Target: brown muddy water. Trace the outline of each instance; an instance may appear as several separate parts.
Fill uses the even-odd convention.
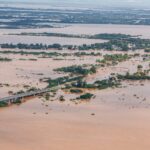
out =
[[[124,81],[122,87],[120,88],[101,90],[94,90],[86,91],[93,93],[96,97],[87,102],[75,103],[71,102],[69,98],[73,98],[77,95],[70,94],[59,90],[57,96],[51,101],[46,101],[42,98],[33,98],[20,105],[16,105],[0,109],[0,148],[4,150],[71,150],[69,149],[76,150],[111,150],[150,150],[150,95],[149,93],[150,81],[135,82],[131,81]],[[65,66],[88,64],[95,64],[97,58],[98,60],[102,56],[86,56],[78,58],[72,56],[63,58],[63,60],[54,60],[54,58],[40,58],[36,56],[28,55],[7,55],[1,54],[1,57],[7,57],[13,60],[10,62],[0,62],[0,83],[10,85],[6,86],[0,87],[0,98],[8,95],[8,91],[12,91],[16,92],[23,89],[24,91],[24,85],[28,85],[42,88],[47,86],[47,84],[39,81],[40,78],[49,77],[54,78],[65,75],[54,72],[53,69]],[[53,32],[81,34],[88,34],[103,33],[107,32],[112,33],[123,33],[137,35],[141,34],[147,38],[150,27],[146,26],[129,26],[107,25],[75,25],[66,28],[58,29],[54,29]],[[114,67],[108,67],[100,68],[95,75],[91,75],[86,78],[87,81],[91,82],[98,79],[104,79],[114,72],[118,72],[123,74],[128,71],[132,73],[136,71],[138,65],[142,64],[144,68],[142,69],[148,69],[149,65],[149,61],[144,61],[140,58],[133,58],[133,59],[120,63]],[[60,103],[58,99],[60,95],[64,95],[66,101]],[[52,29],[33,29],[34,32],[45,31],[51,31]],[[12,32],[11,30],[1,30],[1,33],[8,33]],[[32,61],[28,59],[37,59],[37,61]],[[101,51],[102,54],[110,53]],[[13,32],[21,32],[23,31],[19,30]],[[119,52],[110,52],[114,54]],[[138,52],[142,54],[145,52]],[[69,50],[68,53],[72,53]]]

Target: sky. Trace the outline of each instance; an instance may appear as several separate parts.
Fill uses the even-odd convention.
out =
[[[93,6],[115,6],[128,7],[126,6],[135,7],[150,7],[150,0],[0,0],[0,2],[17,2],[24,3],[22,2],[27,3],[46,3],[58,5],[71,5],[76,4],[77,6],[77,4]]]

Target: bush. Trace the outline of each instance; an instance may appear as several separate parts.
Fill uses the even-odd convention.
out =
[[[84,100],[89,99],[91,99],[94,95],[90,93],[85,93],[87,94],[84,94],[77,98],[78,99]]]
[[[4,102],[0,102],[0,107],[7,107],[8,105],[8,103]]]
[[[82,93],[83,91],[79,89],[71,89],[70,92],[73,93]]]

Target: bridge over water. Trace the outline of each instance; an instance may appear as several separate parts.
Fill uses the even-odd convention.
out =
[[[51,91],[53,89],[47,88],[39,90],[29,92],[25,92],[25,93],[18,94],[11,96],[5,97],[0,99],[0,102],[4,102],[9,104],[17,102],[18,99],[23,99],[28,97],[35,96],[46,93]]]

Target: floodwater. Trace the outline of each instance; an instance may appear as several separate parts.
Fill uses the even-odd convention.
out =
[[[63,103],[55,101],[53,102],[47,102],[43,103],[41,100],[36,98],[25,103],[19,106],[12,106],[12,107],[0,110],[0,147],[5,150],[42,150],[40,149],[49,150],[49,149],[56,150],[77,150],[92,150],[90,149],[99,150],[103,149],[108,150],[127,150],[125,149],[132,150],[134,149],[139,150],[149,150],[150,146],[149,140],[150,136],[149,132],[150,130],[150,111],[148,108],[144,108],[140,106],[140,101],[142,101],[142,96],[143,87],[134,85],[135,86],[129,87],[127,91],[123,89],[109,90],[98,92],[95,99],[88,103],[83,103],[76,105],[68,101]],[[138,99],[134,99],[133,95],[135,91],[141,97]],[[143,102],[143,106],[147,107],[149,102]],[[144,92],[148,93],[148,89]],[[139,108],[136,108],[138,103]],[[148,86],[146,82],[146,89]],[[134,88],[134,91],[131,90]]]
[[[143,38],[150,38],[150,33],[149,35],[150,30],[150,26],[139,25],[135,26],[137,25],[108,25],[103,24],[105,25],[89,24],[90,25],[84,24],[79,24],[75,25],[69,26],[65,28],[62,28],[52,29],[49,31],[61,33],[66,33],[70,34],[68,33],[77,34],[89,34],[94,35],[92,34],[107,33],[118,33],[134,35],[142,35]]]
[[[149,90],[150,82],[148,81],[137,82],[125,81],[122,87],[120,88],[101,90],[86,90],[92,93],[97,97],[88,102],[74,103],[69,100],[71,98],[78,95],[72,95],[63,91],[59,91],[57,96],[51,101],[46,101],[42,98],[33,98],[20,105],[11,106],[0,110],[0,148],[4,150],[71,150],[120,150],[150,150],[150,97]],[[1,54],[2,57],[7,57],[14,60],[11,62],[0,62],[0,79],[2,84],[9,84],[9,86],[0,87],[0,97],[8,96],[8,91],[12,91],[16,92],[24,88],[24,85],[36,86],[43,88],[48,84],[39,82],[39,78],[49,77],[54,78],[65,75],[67,74],[59,74],[54,72],[53,69],[65,66],[88,64],[95,64],[97,58],[98,60],[102,56],[86,56],[79,58],[70,56],[58,61],[51,58],[39,58],[38,56],[26,55],[7,55]],[[1,37],[4,41],[2,34],[22,32],[42,32],[47,31],[49,32],[83,34],[108,33],[121,33],[137,35],[142,34],[146,39],[149,35],[150,27],[146,26],[132,26],[110,25],[75,25],[64,28],[51,29],[5,30],[0,30]],[[128,71],[132,73],[136,71],[138,65],[142,64],[144,69],[148,69],[149,65],[149,61],[144,61],[138,57],[121,63],[114,67],[108,67],[100,68],[95,75],[89,75],[86,80],[90,82],[94,80],[102,79],[109,76],[112,73],[125,73]],[[60,95],[64,95],[66,101],[60,103],[58,99]],[[9,38],[15,42],[19,40],[20,36],[14,39],[11,35]],[[75,39],[75,43],[79,45],[80,39]],[[119,52],[105,52],[101,51],[101,53],[117,53]],[[31,42],[34,42],[34,37],[30,37]],[[37,61],[30,61],[27,59],[33,59],[37,59]],[[41,41],[46,37],[40,37]],[[22,39],[26,39],[28,37],[22,37]],[[62,41],[67,39],[61,38]],[[68,53],[72,53],[72,51],[68,51]]]
[[[38,29],[40,28],[32,29],[0,29],[0,34],[18,33],[25,32],[31,32],[35,33],[48,32],[58,33],[73,34],[89,34],[94,35],[92,34],[107,33],[118,33],[127,34],[136,35],[140,35],[144,38],[150,38],[150,33],[149,35],[150,30],[150,26],[142,25],[119,25],[105,24],[101,25],[97,24],[68,24],[70,25],[64,24],[66,26],[62,28],[46,28]]]
[[[48,32],[53,33],[57,33],[74,34],[78,35],[79,34],[86,34],[90,35],[104,33],[116,33],[129,34],[135,36],[140,35],[142,39],[143,38],[150,38],[150,26],[138,25],[106,25],[88,24],[90,25],[80,24],[71,25],[73,24],[60,28],[56,28],[30,29],[0,29],[0,43],[25,43],[29,44],[32,43],[36,43],[51,44],[58,43],[64,45],[70,45],[68,44],[75,45],[87,44],[100,43],[105,42],[105,40],[91,39],[70,38],[57,37],[31,36],[21,36],[11,35],[7,35],[5,34],[16,33],[28,32],[37,33]]]
[[[34,43],[33,44],[39,43],[51,45],[51,44],[58,43],[62,45],[81,45],[86,43],[87,44],[101,43],[105,42],[105,40],[91,39],[75,38],[70,38],[58,37],[54,37],[38,36],[25,36],[9,35],[0,35],[0,44],[7,43],[11,43],[16,44],[21,43],[30,44]]]

